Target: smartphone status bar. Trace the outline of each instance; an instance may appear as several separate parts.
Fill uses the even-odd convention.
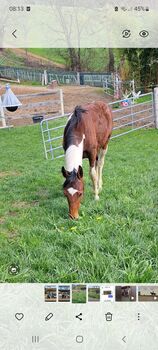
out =
[[[79,47],[83,48],[112,47],[158,47],[157,36],[157,26],[158,6],[152,1],[148,1],[143,4],[142,0],[138,1],[134,0],[130,2],[130,5],[119,2],[119,4],[114,2],[94,0],[85,2],[81,0],[79,1],[68,1],[64,0],[52,1],[45,1],[44,5],[42,1],[32,0],[19,3],[19,1],[15,0],[13,4],[10,0],[6,3],[1,3],[0,6],[1,13],[3,13],[0,26],[0,47],[12,47],[16,48],[21,47],[41,47],[58,48]],[[13,34],[16,30],[16,36]]]

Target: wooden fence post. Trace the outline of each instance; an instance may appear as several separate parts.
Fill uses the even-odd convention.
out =
[[[58,90],[60,91],[60,96],[61,110],[61,114],[64,115],[64,106],[63,97],[63,93],[62,89]]]
[[[45,79],[44,74],[42,74],[42,86],[44,86],[44,81]]]
[[[77,72],[77,85],[80,85],[80,72]]]
[[[154,105],[154,111],[155,125],[156,129],[158,129],[158,87],[155,87],[154,90],[154,99],[153,97]]]
[[[3,107],[0,108],[1,111],[0,112],[1,114],[2,126],[3,127],[5,128],[6,126],[6,122],[4,112]]]
[[[2,106],[2,101],[0,96],[0,119],[2,122],[2,127],[5,128],[6,126],[6,122],[5,117],[4,110]]]
[[[44,85],[48,85],[48,79],[47,70],[44,70]]]

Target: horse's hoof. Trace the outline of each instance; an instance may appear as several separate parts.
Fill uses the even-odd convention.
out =
[[[98,201],[99,200],[99,196],[97,195],[95,195],[95,200]]]

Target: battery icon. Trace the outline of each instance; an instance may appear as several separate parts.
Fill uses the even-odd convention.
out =
[[[31,11],[31,7],[29,6],[27,6],[26,9],[26,11],[29,11],[27,12]]]

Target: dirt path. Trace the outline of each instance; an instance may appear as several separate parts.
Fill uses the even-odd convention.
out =
[[[74,107],[77,105],[81,105],[89,103],[94,101],[101,100],[108,103],[112,101],[112,98],[109,96],[105,95],[105,94],[102,88],[93,87],[85,86],[64,86],[63,88],[64,102],[65,112],[69,112],[73,111]]]

